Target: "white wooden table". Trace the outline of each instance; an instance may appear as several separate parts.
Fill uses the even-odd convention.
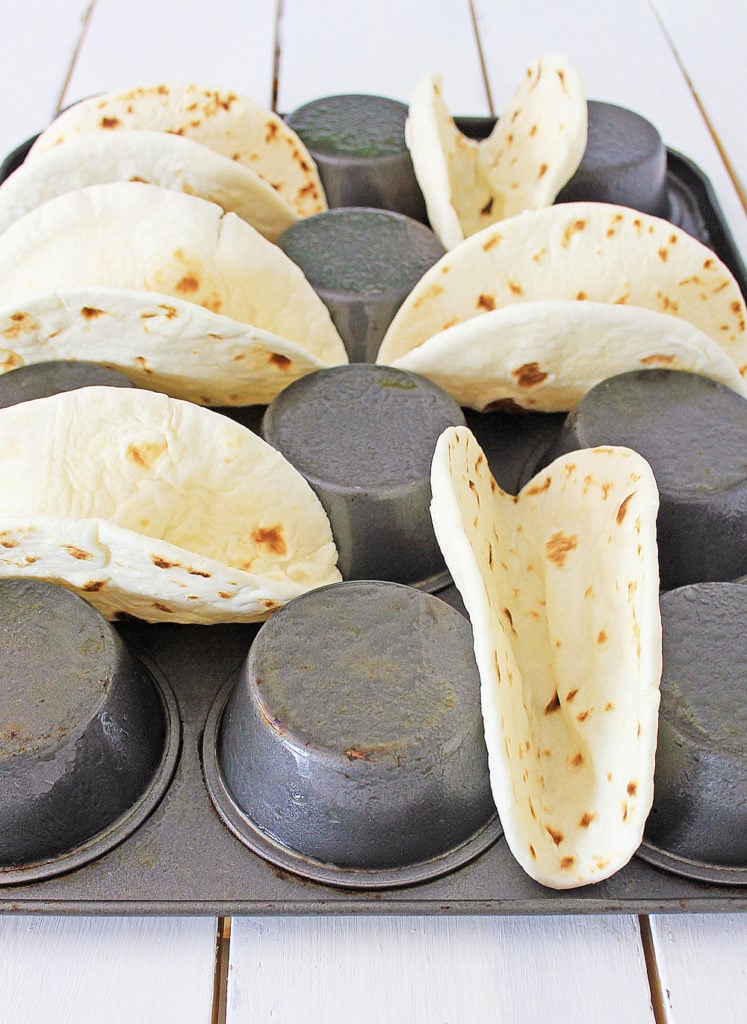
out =
[[[9,916],[0,918],[0,1024],[57,1024],[99,1022],[206,1024],[211,1021],[344,1022],[592,1022],[725,1024],[747,1021],[747,915],[484,917],[348,917],[134,918]],[[0,0],[4,43],[0,77],[0,152],[4,153],[46,124],[60,106],[98,91],[159,80],[190,80],[232,88],[285,112],[318,96],[341,92],[368,92],[407,100],[421,73],[440,70],[451,110],[464,114],[499,113],[529,61],[547,51],[563,52],[579,67],[589,97],[629,106],[655,122],[668,145],[688,155],[707,173],[743,256],[747,251],[744,198],[747,181],[747,135],[745,128],[747,10],[741,0],[565,0],[564,4],[540,0],[382,0],[367,3],[291,0],[171,0]]]

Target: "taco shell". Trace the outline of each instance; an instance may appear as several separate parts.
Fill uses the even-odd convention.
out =
[[[299,218],[299,214],[269,183],[244,166],[188,138],[158,132],[132,132],[87,134],[72,138],[64,145],[43,152],[21,165],[0,187],[0,233],[27,213],[56,196],[91,185],[122,181],[140,181],[214,202],[227,212],[234,212],[268,239],[274,241]]]
[[[556,460],[512,498],[496,485],[480,447],[467,428],[449,428],[438,441],[432,465],[432,515],[436,535],[472,623],[493,794],[509,847],[522,868],[541,884],[562,890],[603,880],[626,864],[640,843],[652,801],[661,667],[661,635],[656,530],[658,494],[651,469],[640,455],[626,448],[601,448],[575,452]]]
[[[101,286],[146,291],[179,298],[293,342],[330,364],[348,361],[345,349],[327,309],[297,266],[281,250],[236,216],[204,200],[143,183],[121,182],[88,187],[54,198],[15,223],[0,238],[0,305],[23,303],[29,295],[42,291]]]
[[[533,411],[556,412],[571,410],[597,382],[633,370],[665,368],[695,373],[714,379],[747,397],[747,381],[741,377],[732,359],[708,336],[685,320],[639,307],[559,300],[524,303],[497,309],[436,334],[421,345],[394,361],[394,367],[423,375],[447,391],[461,405],[485,412],[497,407],[518,407]]]
[[[587,144],[588,110],[582,80],[570,62],[562,55],[548,54],[533,62],[488,139],[478,142],[465,136],[456,125],[444,101],[441,78],[437,75],[426,76],[416,87],[409,105],[406,140],[434,232],[448,249],[490,224],[551,204],[579,166]]]
[[[161,83],[111,92],[83,100],[63,111],[37,139],[26,158],[30,161],[43,152],[83,134],[102,133],[108,138],[127,130],[143,130],[173,134],[193,140],[244,166],[270,184],[303,217],[326,210],[326,200],[316,166],[304,144],[279,116],[235,92],[192,83]]]
[[[476,233],[449,252],[424,275],[402,304],[385,334],[376,361],[389,364],[445,329],[508,305],[549,300],[571,300],[637,306],[669,314],[692,324],[708,335],[728,354],[743,377],[747,376],[747,333],[745,303],[733,274],[709,248],[668,221],[609,203],[577,202],[527,212]]]
[[[137,386],[208,406],[242,406],[269,403],[282,389],[301,376],[332,365],[298,344],[179,299],[147,292],[111,288],[95,287],[36,293],[15,304],[0,309],[0,373],[29,364],[57,360],[81,360],[104,364],[125,374]]]
[[[307,482],[280,454],[251,431],[217,413],[152,392],[134,389],[97,387],[68,392],[0,409],[0,576],[39,578],[74,589],[109,618],[131,615],[149,621],[201,623],[262,620],[285,602],[315,587],[338,581],[337,554],[326,514]]]

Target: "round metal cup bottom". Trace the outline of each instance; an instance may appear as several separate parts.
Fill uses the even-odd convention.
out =
[[[236,682],[232,679],[219,693],[207,718],[202,745],[204,780],[212,802],[220,818],[237,839],[261,858],[291,873],[316,882],[348,889],[385,889],[402,887],[419,883],[445,875],[471,861],[490,847],[503,833],[497,814],[465,841],[441,855],[413,864],[381,869],[367,869],[344,867],[316,860],[291,849],[257,826],[236,804],[223,776],[218,757],[218,742],[223,713]]]
[[[18,866],[0,867],[0,887],[39,881],[75,870],[100,857],[121,843],[143,824],[160,802],[169,786],[177,764],[181,742],[181,729],[178,705],[171,687],[155,666],[146,658],[136,655],[153,682],[155,691],[160,700],[164,717],[165,741],[162,758],[149,784],[138,800],[122,815],[103,831],[62,854],[45,860]]]

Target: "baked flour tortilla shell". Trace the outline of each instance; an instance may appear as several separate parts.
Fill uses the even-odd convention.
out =
[[[271,185],[248,168],[188,138],[157,132],[135,132],[87,134],[72,138],[64,145],[43,152],[21,165],[0,187],[0,233],[25,214],[58,195],[91,185],[120,181],[139,181],[206,199],[239,216],[272,242],[299,219],[299,214]]]
[[[657,489],[649,465],[636,453],[626,448],[596,448],[564,455],[526,485],[515,499],[496,486],[476,439],[467,428],[449,428],[438,441],[432,465],[432,515],[437,537],[472,623],[493,794],[510,850],[526,872],[546,886],[568,888],[599,881],[621,868],[638,848],[652,800],[661,667],[661,644],[656,537]]]
[[[534,411],[555,412],[571,410],[597,382],[631,370],[667,368],[697,373],[723,383],[747,398],[747,383],[725,352],[707,335],[693,325],[670,315],[632,306],[559,300],[524,303],[497,309],[439,333],[393,362],[394,367],[423,375],[447,391],[460,404],[483,412],[504,403]]]
[[[465,136],[457,127],[444,101],[440,75],[428,75],[419,82],[410,101],[405,136],[433,229],[447,249],[485,227],[524,211],[549,205],[578,168],[587,145],[588,111],[582,80],[570,62],[562,55],[548,54],[533,62],[489,137],[479,142]]]
[[[157,292],[200,305],[211,311],[290,340],[331,364],[347,361],[346,351],[327,310],[298,267],[276,246],[239,218],[204,200],[143,183],[119,182],[86,187],[54,198],[17,221],[0,238],[0,305],[20,303],[38,291],[100,286]]]
[[[398,310],[382,342],[376,361],[390,363],[444,329],[505,306],[544,300],[576,300],[644,307],[685,320],[706,333],[731,357],[743,377],[747,375],[747,332],[745,303],[733,274],[709,248],[667,221],[628,208],[604,203],[578,202],[528,212],[485,229],[465,240],[426,272]]]
[[[295,343],[174,297],[124,289],[94,287],[36,293],[0,310],[0,373],[25,365],[56,360],[79,360],[100,363],[123,372],[135,385],[203,405],[240,406],[268,403],[290,383],[304,375],[327,367],[331,364]]]
[[[303,477],[274,449],[249,430],[217,413],[152,392],[121,388],[85,388],[0,409],[0,576],[40,578],[75,590],[110,618],[130,614],[146,620],[201,623],[262,620],[280,605],[312,588],[339,581],[337,554],[325,511]]]
[[[83,100],[62,112],[38,138],[30,150],[27,160],[83,134],[102,133],[108,138],[127,130],[143,130],[173,134],[193,140],[248,168],[266,181],[287,200],[300,216],[308,216],[326,209],[326,200],[315,164],[304,144],[279,116],[265,109],[249,98],[230,91],[193,83],[159,83],[115,91]]]

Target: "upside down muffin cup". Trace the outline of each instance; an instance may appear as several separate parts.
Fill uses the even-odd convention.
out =
[[[322,588],[290,603],[263,626],[233,687],[216,702],[205,730],[204,760],[207,784],[221,817],[244,843],[268,860],[301,875],[347,887],[376,887],[407,884],[443,874],[485,849],[500,834],[490,792],[479,702],[479,684],[467,619],[439,599],[408,587],[376,581],[358,581]]]
[[[173,694],[126,647],[116,632],[96,610],[76,594],[43,581],[11,578],[0,580],[0,644],[3,650],[0,665],[0,883],[36,880],[74,868],[104,853],[131,833],[153,809],[168,785],[178,752],[179,726]]]

